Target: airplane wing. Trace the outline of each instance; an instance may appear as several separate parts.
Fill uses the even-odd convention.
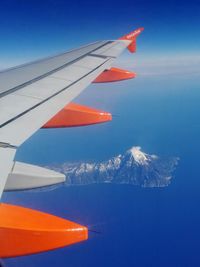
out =
[[[16,67],[0,72],[0,200],[4,190],[22,190],[55,184],[64,180],[65,176],[54,171],[24,163],[15,162],[14,157],[19,146],[40,128],[51,128],[80,126],[104,122],[111,119],[111,114],[70,102],[76,97],[91,83],[108,82],[130,79],[135,77],[135,73],[111,67],[116,58],[127,48],[132,54],[136,49],[136,38],[144,28],[140,28],[124,36],[117,40],[112,40],[97,42],[59,55]],[[1,203],[0,208],[0,258],[14,257],[47,251],[76,243],[88,239],[88,228],[78,224],[58,217],[29,209]]]
[[[0,198],[4,189],[8,175],[11,171],[14,165],[13,160],[18,147],[34,133],[39,129],[65,106],[69,103],[76,97],[105,70],[110,69],[114,61],[123,51],[127,46],[132,53],[136,37],[143,29],[141,28],[117,40],[100,41],[59,55],[16,67],[0,72]]]

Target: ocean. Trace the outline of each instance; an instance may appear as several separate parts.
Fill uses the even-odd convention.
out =
[[[99,266],[156,267],[183,267],[200,266],[200,256],[199,252],[200,242],[200,210],[198,206],[200,202],[200,173],[199,169],[200,133],[200,123],[199,119],[200,109],[200,94],[199,85],[200,79],[197,74],[185,74],[147,75],[141,75],[136,80],[119,83],[90,86],[83,95],[78,98],[77,102],[109,111],[113,114],[113,122],[105,124],[71,129],[41,130],[37,133],[21,147],[17,155],[17,160],[42,165],[57,163],[86,161],[97,162],[105,160],[124,152],[132,146],[140,146],[144,152],[162,157],[168,156],[179,157],[179,162],[170,186],[162,188],[143,188],[130,185],[98,184],[83,186],[61,186],[54,190],[46,191],[5,193],[3,197],[4,202],[16,204],[54,214],[87,226],[91,229],[100,233],[90,233],[89,240],[79,244],[42,254],[5,260],[5,266],[11,267],[52,266],[63,266],[82,267]]]

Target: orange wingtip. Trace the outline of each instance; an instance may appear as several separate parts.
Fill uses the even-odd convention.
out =
[[[115,82],[124,80],[131,79],[136,77],[136,73],[121,69],[117,68],[112,68],[108,70],[106,70],[99,75],[93,82],[94,83],[100,83]]]
[[[140,28],[139,28],[123,36],[118,39],[120,40],[133,40],[145,29],[142,27]]]
[[[42,127],[45,128],[53,128],[72,127],[83,126],[101,123],[105,122],[110,121],[112,120],[112,116],[110,113],[95,109],[85,106],[73,103],[70,103],[58,113]]]
[[[137,36],[145,29],[142,27],[140,28],[139,28],[131,32],[130,33],[125,35],[118,39],[121,40],[127,40],[132,41],[128,47],[127,47],[130,52],[133,53],[136,51],[136,40]]]
[[[0,252],[0,258],[4,258],[20,256],[38,253],[70,245],[88,239],[88,229],[83,226],[67,220],[51,215],[41,212],[17,206],[14,206],[6,204],[0,204],[0,237],[1,241]]]

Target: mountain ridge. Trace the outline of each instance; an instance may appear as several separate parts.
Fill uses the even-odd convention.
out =
[[[156,155],[151,155],[143,152],[139,146],[134,146],[128,150],[123,154],[113,157],[109,160],[98,163],[91,163],[85,162],[73,163],[67,162],[59,165],[49,166],[48,167],[54,170],[62,172],[66,175],[66,185],[84,185],[98,183],[130,184],[145,187],[163,187],[168,186],[171,182],[175,170],[178,163],[179,158],[175,157],[167,157],[161,158]]]

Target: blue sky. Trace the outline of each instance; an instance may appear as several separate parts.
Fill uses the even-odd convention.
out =
[[[139,40],[140,51],[145,59],[164,56],[170,56],[172,60],[174,55],[187,58],[189,56],[195,58],[200,52],[200,36],[199,32],[200,16],[200,8],[199,1],[182,1],[178,0],[160,1],[135,0],[116,2],[118,1],[94,1],[88,0],[84,1],[44,0],[45,1],[31,0],[27,1],[23,0],[3,0],[0,6],[0,32],[1,36],[0,49],[0,57],[1,59],[0,68],[3,68],[43,56],[52,54],[90,42],[102,39],[109,39],[116,38],[140,26],[145,26],[145,31],[142,37],[142,41]]]

